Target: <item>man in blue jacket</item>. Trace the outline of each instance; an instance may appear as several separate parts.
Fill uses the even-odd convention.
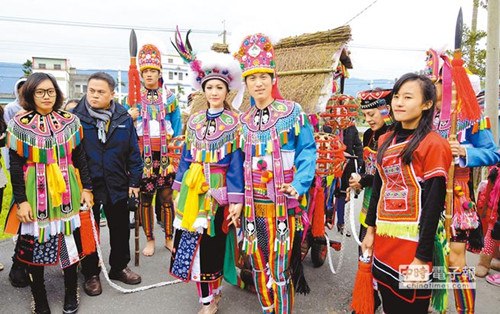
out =
[[[98,223],[100,216],[100,207],[103,207],[109,225],[111,251],[109,262],[111,266],[109,277],[127,284],[137,284],[141,282],[141,277],[126,266],[130,260],[129,232],[129,212],[127,208],[127,201],[130,195],[138,196],[143,164],[139,150],[137,136],[132,119],[123,106],[113,101],[115,85],[114,79],[106,73],[98,72],[91,75],[88,81],[87,94],[72,111],[81,119],[84,134],[83,147],[86,153],[93,186],[94,199],[96,204],[93,209],[95,219]],[[98,257],[95,253],[82,260],[82,272],[85,278],[84,291],[90,296],[95,296],[103,293],[99,277]]]

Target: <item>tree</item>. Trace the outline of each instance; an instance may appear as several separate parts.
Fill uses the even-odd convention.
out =
[[[481,41],[487,37],[487,33],[482,30],[477,30],[477,16],[479,7],[487,10],[487,1],[472,0],[473,4],[473,13],[470,29],[466,24],[464,27],[462,39],[463,47],[462,46],[463,57],[466,66],[472,73],[484,78],[486,71],[486,48],[481,48]]]
[[[33,65],[31,60],[27,59],[25,63],[22,64],[22,69],[25,77],[27,77],[32,74],[32,65]]]

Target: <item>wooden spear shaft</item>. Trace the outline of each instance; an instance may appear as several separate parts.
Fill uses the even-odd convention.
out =
[[[448,173],[447,183],[446,190],[446,200],[445,219],[445,223],[446,237],[449,244],[452,231],[451,224],[453,214],[454,196],[454,182],[455,164],[455,160],[453,157]],[[450,131],[448,139],[450,141],[457,141],[457,94],[455,84],[453,81],[452,86],[451,116],[451,122]]]
[[[139,266],[139,221],[140,217],[139,212],[139,206],[137,206],[134,213],[135,223],[135,266]]]

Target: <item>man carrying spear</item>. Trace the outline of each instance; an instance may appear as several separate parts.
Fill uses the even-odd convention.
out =
[[[448,177],[446,212],[446,227],[447,236],[450,241],[449,268],[452,282],[460,285],[454,292],[456,309],[458,313],[474,313],[475,295],[475,277],[473,271],[467,268],[465,255],[466,247],[473,252],[479,252],[482,247],[482,238],[479,229],[479,221],[468,185],[470,167],[474,167],[494,165],[500,162],[500,153],[489,128],[490,124],[487,117],[481,117],[481,110],[477,102],[471,83],[464,67],[460,52],[462,28],[462,16],[460,10],[457,23],[454,58],[450,61],[446,55],[439,55],[433,49],[428,52],[430,62],[429,66],[431,79],[435,80],[437,98],[434,127],[439,134],[448,139],[455,161],[450,169]],[[452,82],[456,88],[456,101],[452,101]],[[439,57],[445,62],[438,72]]]
[[[135,33],[131,35],[131,71],[129,71],[129,96],[128,101],[130,108],[129,113],[136,118],[136,128],[139,139],[139,145],[144,163],[143,174],[141,182],[140,203],[139,207],[141,223],[148,241],[142,252],[144,256],[153,256],[155,249],[155,241],[153,232],[154,220],[154,210],[152,203],[154,194],[161,203],[164,219],[166,237],[165,247],[171,251],[173,244],[173,229],[172,225],[173,211],[172,192],[171,188],[175,174],[168,165],[168,141],[173,137],[180,135],[182,127],[180,113],[175,95],[163,84],[162,73],[161,54],[157,47],[151,44],[147,44],[141,47],[137,56],[140,75],[143,81],[141,86],[137,72],[134,76],[135,60],[136,44]]]

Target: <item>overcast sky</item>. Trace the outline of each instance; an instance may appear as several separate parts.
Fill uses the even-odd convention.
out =
[[[151,0],[147,1],[63,0],[2,0],[0,14],[0,62],[22,63],[33,56],[46,57],[62,57],[70,59],[71,65],[79,69],[127,69],[129,60],[128,43],[130,31],[126,29],[94,28],[7,21],[13,17],[32,21],[37,19],[63,22],[86,23],[135,27],[153,27],[172,30],[177,24],[182,29],[191,29],[201,31],[192,35],[191,40],[195,50],[207,50],[213,42],[222,42],[222,37],[218,35],[223,29],[223,20],[228,33],[230,48],[235,49],[245,35],[258,32],[268,33],[275,42],[284,37],[331,29],[348,23],[352,29],[352,40],[349,44],[354,68],[350,72],[352,77],[368,79],[393,79],[406,72],[422,69],[425,64],[425,52],[429,47],[453,49],[455,22],[459,7],[462,6],[464,13],[464,23],[470,26],[473,0],[377,0],[349,0],[345,1],[329,0],[255,0],[251,1],[227,0],[199,0],[183,1]],[[154,43],[163,51],[174,52],[169,41],[174,33],[137,30],[139,44],[149,42]],[[479,29],[486,29],[487,11],[479,8]]]

